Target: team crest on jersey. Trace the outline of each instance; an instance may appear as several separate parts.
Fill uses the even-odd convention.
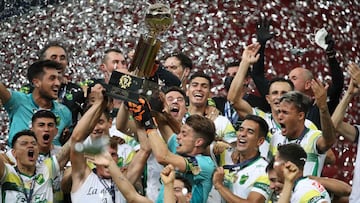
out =
[[[68,92],[65,96],[68,101],[73,100],[73,94],[69,93]]]
[[[61,120],[60,116],[56,115],[56,125],[59,125],[61,121]]]
[[[242,185],[248,180],[249,176],[244,174],[245,175],[242,175],[239,181],[239,184]]]
[[[43,174],[38,174],[35,178],[36,182],[40,185],[44,183],[45,181],[44,176],[43,178]]]
[[[124,165],[124,158],[123,157],[119,157],[117,163],[118,167],[123,167]]]

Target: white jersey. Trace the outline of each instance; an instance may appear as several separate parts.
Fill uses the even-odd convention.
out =
[[[236,130],[234,128],[232,124],[228,119],[227,117],[220,115],[218,115],[213,121],[215,125],[216,133],[216,139],[226,141],[224,142],[231,143],[236,142],[237,140]],[[182,120],[183,123],[185,123],[186,119],[191,115],[189,114],[191,113],[187,112]]]
[[[221,138],[223,140],[228,143],[232,143],[237,141],[237,137],[236,132],[231,122],[224,116],[221,115],[217,116],[213,122],[214,122],[216,130],[216,135],[217,139]]]
[[[312,175],[315,176],[320,176],[323,168],[324,162],[327,153],[321,154],[318,152],[316,144],[318,139],[322,136],[322,132],[318,130],[312,130],[307,128],[305,134],[300,136],[298,139],[289,141],[287,138],[280,133],[276,133],[273,137],[270,144],[270,150],[274,156],[277,152],[277,147],[280,145],[291,143],[296,143],[300,145],[305,151],[307,153],[307,157],[303,172],[304,176]]]
[[[330,203],[331,201],[330,197],[324,186],[323,186],[319,183],[316,181],[306,177],[307,178],[304,177],[296,181],[295,186],[292,193],[290,202],[293,203],[321,203],[325,202]]]
[[[5,169],[3,177],[1,179],[2,192],[3,202],[24,202],[29,201],[33,203],[52,203],[54,198],[53,193],[52,183],[55,177],[60,171],[58,163],[55,156],[47,159],[40,165],[36,165],[35,175],[30,177],[25,175],[20,174],[14,167],[8,164],[5,164]]]
[[[75,192],[71,192],[71,199],[73,203],[103,203],[103,202],[107,203],[124,203],[126,202],[123,196],[118,189],[114,182],[110,179],[106,179],[100,178],[93,172],[91,172],[79,189]],[[113,196],[112,198],[111,192],[114,192],[115,196],[115,202],[113,200]]]
[[[62,147],[61,146],[53,145],[52,149],[51,149],[50,153],[46,154],[42,154],[40,153],[38,157],[37,162],[39,164],[43,163],[43,161],[53,155],[55,155],[59,153],[62,149]]]
[[[116,116],[113,120],[111,128],[109,129],[109,133],[110,137],[116,136],[122,138],[125,142],[125,143],[129,145],[136,151],[138,151],[140,149],[140,145],[138,141],[132,136],[127,135],[122,132],[118,130],[117,131],[116,124]]]
[[[253,189],[253,187],[257,186],[259,190],[262,190],[261,194],[267,199],[270,192],[268,183],[264,182],[264,186],[262,183],[256,184],[259,177],[266,176],[266,172],[265,170],[268,163],[265,159],[261,157],[257,157],[256,159],[249,162],[244,166],[241,166],[240,169],[235,169],[235,171],[229,173],[229,171],[225,169],[225,185],[236,195],[242,198],[247,199],[248,195]]]
[[[252,108],[252,114],[255,115],[259,116],[265,120],[268,125],[269,129],[269,130],[264,142],[263,143],[260,147],[259,150],[261,155],[269,160],[271,159],[271,153],[269,153],[270,149],[270,143],[272,138],[274,134],[279,133],[281,134],[281,128],[280,126],[273,117],[271,113],[266,113],[263,111],[257,108]],[[305,126],[310,129],[317,130],[317,128],[315,124],[311,121],[307,119],[305,121]]]
[[[61,189],[61,181],[63,176],[63,172],[61,169],[58,174],[55,177],[53,181],[54,202],[55,203],[59,203],[63,202],[64,197]],[[54,155],[54,156],[59,153],[62,149],[62,147],[61,146],[53,145],[53,147],[49,154],[39,154],[37,161],[37,164],[41,164],[48,158],[52,155]]]
[[[146,191],[146,195],[148,198],[154,202],[157,198],[158,197],[161,186],[161,181],[160,183],[161,177],[160,179],[160,174],[164,167],[158,163],[153,153],[151,153],[147,161],[147,171]]]
[[[358,155],[355,162],[354,171],[352,184],[352,188],[359,188],[360,186],[360,159],[359,161],[360,157]],[[353,189],[350,195],[349,202],[350,203],[360,203],[360,193],[358,189]],[[357,146],[357,150],[358,154],[360,153],[360,149],[359,134],[356,135],[356,136],[358,140]],[[355,125],[356,129],[357,127],[357,132],[360,132],[360,125]]]
[[[56,175],[53,181],[54,200],[54,203],[63,202],[63,194],[60,187],[61,187],[61,180],[63,175],[63,171],[60,170],[58,175]],[[62,147],[61,146],[53,145],[53,147],[49,154],[39,154],[37,161],[37,165],[39,165],[43,163],[46,159],[51,157],[51,155],[54,155],[61,151]],[[16,165],[16,160],[11,151],[11,149],[6,152],[6,155],[9,159],[11,161]],[[0,188],[1,190],[1,186]]]
[[[120,167],[128,166],[136,153],[134,149],[129,145],[125,143],[124,143],[120,145],[119,143],[117,152],[118,156],[118,160],[117,165]]]

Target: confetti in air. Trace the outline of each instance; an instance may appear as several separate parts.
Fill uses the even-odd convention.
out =
[[[223,90],[224,65],[240,57],[244,45],[251,43],[255,37],[256,22],[262,17],[272,18],[273,24],[271,28],[277,35],[267,43],[265,63],[267,77],[280,76],[286,75],[290,69],[298,66],[305,67],[321,78],[328,78],[329,70],[324,50],[314,43],[314,32],[323,27],[332,34],[336,42],[337,56],[345,75],[347,88],[349,76],[346,72],[346,67],[349,61],[360,62],[359,40],[360,26],[360,0],[347,1],[343,0],[335,1],[283,1],[279,0],[247,1],[213,0],[215,1],[164,0],[158,2],[167,3],[171,7],[175,19],[171,28],[159,37],[162,42],[162,47],[158,55],[159,59],[170,53],[181,51],[190,56],[193,61],[195,69],[204,71],[211,76],[216,87],[212,88],[214,95],[221,94]],[[37,52],[50,40],[60,40],[68,46],[70,64],[67,73],[72,81],[78,82],[88,78],[102,76],[98,69],[103,51],[109,48],[118,48],[127,53],[134,48],[139,37],[146,29],[143,19],[147,6],[156,1],[134,0],[23,0],[16,1],[9,0],[1,0],[0,7],[0,79],[8,88],[19,89],[26,81],[26,69],[30,63],[37,59]],[[349,121],[360,123],[358,99],[355,99],[346,116]],[[2,108],[0,114],[0,137],[5,138],[7,134],[8,116]],[[340,144],[336,149],[341,156],[352,150],[352,144],[347,148]],[[352,178],[352,173],[342,173],[342,178],[348,180]],[[346,167],[352,164],[352,160],[347,160]]]

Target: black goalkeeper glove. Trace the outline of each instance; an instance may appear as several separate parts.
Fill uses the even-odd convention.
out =
[[[152,117],[151,112],[151,108],[147,101],[143,98],[139,98],[138,100],[139,102],[138,104],[130,102],[125,102],[125,104],[132,113],[135,120],[139,121],[144,127],[146,131],[150,130],[151,129],[156,129],[157,127],[157,125],[155,119]]]
[[[335,55],[335,51],[334,46],[335,48],[335,42],[331,34],[329,32],[328,34],[325,38],[325,42],[328,46],[327,45],[326,52],[329,57],[330,57]]]
[[[269,40],[274,37],[275,34],[270,32],[269,28],[271,24],[271,20],[268,20],[264,18],[261,18],[259,22],[257,23],[256,32],[257,39],[260,44],[264,44]]]

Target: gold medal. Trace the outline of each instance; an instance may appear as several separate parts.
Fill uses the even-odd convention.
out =
[[[191,169],[193,175],[198,175],[200,172],[200,167],[198,166],[192,166]]]

